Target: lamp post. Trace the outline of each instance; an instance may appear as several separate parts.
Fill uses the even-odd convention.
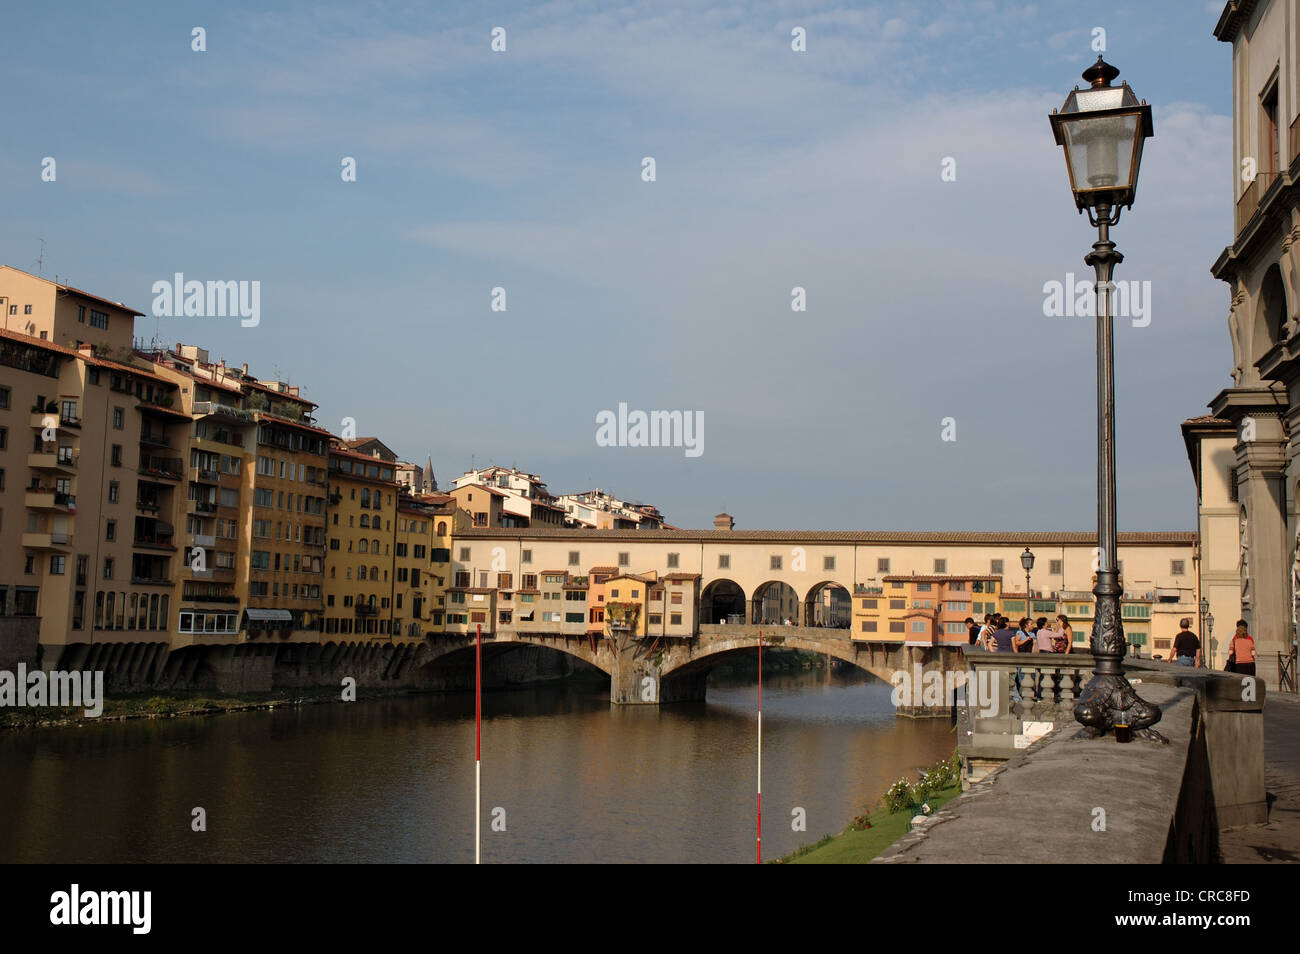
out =
[[[1202,597],[1198,603],[1199,610],[1200,624],[1199,633],[1205,639],[1206,655],[1210,663],[1210,668],[1213,668],[1213,653],[1206,626],[1206,618],[1209,613],[1209,604],[1207,598]]]
[[[1205,618],[1205,631],[1208,645],[1210,649],[1210,668],[1214,668],[1216,656],[1215,655],[1216,651],[1215,642],[1213,638],[1213,628],[1214,618],[1213,614],[1207,611]]]
[[[1090,224],[1098,229],[1098,238],[1084,262],[1094,268],[1096,280],[1098,451],[1098,573],[1093,592],[1097,601],[1090,646],[1096,660],[1093,675],[1075,707],[1075,717],[1096,737],[1120,725],[1128,728],[1116,737],[1126,741],[1130,732],[1137,737],[1159,741],[1162,737],[1150,727],[1161,718],[1160,708],[1140,698],[1125,678],[1122,660],[1127,650],[1120,612],[1121,587],[1118,580],[1115,476],[1113,327],[1111,309],[1112,269],[1124,259],[1109,238],[1109,228],[1118,223],[1122,207],[1132,208],[1144,139],[1153,135],[1150,105],[1140,103],[1127,84],[1110,85],[1120,72],[1100,58],[1081,75],[1090,87],[1070,92],[1063,107],[1049,116],[1056,143],[1063,147],[1077,210],[1087,211]]]
[[[1030,572],[1032,569],[1035,561],[1035,557],[1028,546],[1020,557],[1021,562],[1026,574],[1026,597],[1025,616],[1032,619],[1030,585]]]

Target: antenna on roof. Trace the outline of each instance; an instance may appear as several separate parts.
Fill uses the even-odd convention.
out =
[[[46,242],[43,238],[37,238],[40,243],[40,252],[36,262],[38,269],[38,276],[43,276],[43,264]]]

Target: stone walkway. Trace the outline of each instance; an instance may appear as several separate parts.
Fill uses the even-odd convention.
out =
[[[1228,830],[1220,833],[1220,847],[1223,862],[1231,864],[1300,863],[1300,698],[1290,693],[1270,692],[1266,698],[1263,714],[1265,738],[1265,785],[1271,802],[1267,824]]]

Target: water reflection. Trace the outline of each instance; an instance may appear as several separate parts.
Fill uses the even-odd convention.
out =
[[[471,862],[473,858],[473,696],[466,693],[216,716],[12,733],[0,737],[0,860],[4,862]],[[750,862],[754,855],[756,687],[746,678],[717,678],[710,685],[708,703],[663,707],[611,707],[603,690],[553,687],[486,693],[483,736],[484,860],[488,862]],[[764,851],[773,857],[836,830],[899,776],[947,756],[956,742],[946,722],[895,719],[886,683],[852,671],[772,675],[764,686]],[[808,832],[790,831],[791,809],[806,809]],[[190,831],[193,808],[206,809],[207,832]],[[490,830],[491,811],[504,808],[505,832]]]

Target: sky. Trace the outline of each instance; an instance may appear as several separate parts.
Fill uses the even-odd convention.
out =
[[[1232,237],[1231,48],[1211,36],[1223,3],[1177,0],[1107,3],[922,0],[910,3],[785,2],[237,3],[25,4],[7,15],[5,136],[0,137],[0,262],[33,271],[42,273],[150,313],[135,325],[138,338],[199,345],[258,376],[300,384],[325,428],[378,436],[406,460],[432,461],[442,487],[473,464],[515,466],[541,475],[554,494],[599,488],[658,506],[675,526],[706,527],[724,509],[740,529],[1093,530],[1096,519],[1095,327],[1092,318],[1045,316],[1045,283],[1084,280],[1094,231],[1076,211],[1048,118],[1097,55],[1096,44],[1154,110],[1136,200],[1111,235],[1125,257],[1114,277],[1148,290],[1149,314],[1115,322],[1119,529],[1195,529],[1195,491],[1179,426],[1232,381],[1227,288],[1208,268]],[[260,282],[260,319],[152,316],[153,285],[179,272],[189,280]],[[598,440],[597,415],[627,410],[683,412],[704,424],[698,446],[613,446]],[[45,158],[55,159],[55,181],[42,180]]]

